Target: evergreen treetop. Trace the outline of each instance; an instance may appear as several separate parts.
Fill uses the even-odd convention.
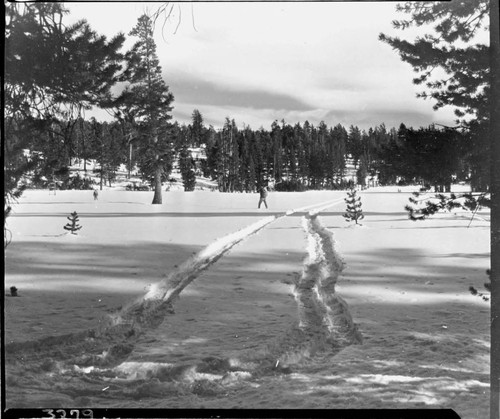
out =
[[[150,17],[145,14],[139,18],[135,27],[128,34],[138,38],[131,50],[125,54],[127,65],[120,79],[128,83],[127,87],[113,104],[123,112],[118,112],[120,117],[124,113],[131,117],[137,122],[143,122],[156,125],[162,124],[171,119],[172,104],[174,97],[162,76],[162,71],[156,51],[156,44],[153,37],[153,23]]]

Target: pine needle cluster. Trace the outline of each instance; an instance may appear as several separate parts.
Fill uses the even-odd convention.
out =
[[[486,272],[486,273],[490,279],[490,282],[484,283],[484,286],[490,293],[489,295],[485,293],[481,292],[478,291],[475,287],[471,286],[469,288],[470,293],[475,296],[481,297],[484,301],[489,301],[491,296],[491,270],[489,268]]]
[[[466,193],[457,195],[452,193],[448,195],[440,194],[436,194],[430,198],[419,192],[414,192],[412,197],[409,197],[410,204],[406,205],[405,209],[408,213],[409,219],[414,221],[423,220],[441,211],[450,212],[455,209],[461,209],[475,212],[482,207],[490,207],[490,199],[485,192],[477,196],[470,193]]]

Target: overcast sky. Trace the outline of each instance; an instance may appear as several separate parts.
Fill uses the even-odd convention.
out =
[[[162,28],[164,20],[159,21],[155,35],[157,50],[165,81],[174,95],[173,119],[183,123],[190,123],[193,110],[199,109],[207,126],[221,127],[226,117],[234,118],[238,126],[249,125],[254,129],[262,127],[268,130],[275,119],[291,124],[309,122],[317,126],[323,120],[329,127],[340,123],[347,128],[352,124],[364,129],[385,123],[387,127],[398,127],[401,122],[416,128],[434,123],[453,125],[454,116],[451,108],[433,112],[433,101],[415,98],[421,87],[411,84],[415,75],[410,65],[401,62],[397,53],[378,39],[379,33],[398,34],[411,39],[410,35],[392,28],[391,20],[406,17],[395,10],[396,3],[382,2],[308,2],[279,2],[209,3],[181,3],[174,8],[175,16]],[[122,3],[65,3],[71,13],[67,21],[85,18],[94,30],[110,37],[120,32],[128,34],[144,11],[154,12],[164,3]],[[182,20],[176,32],[180,12]]]

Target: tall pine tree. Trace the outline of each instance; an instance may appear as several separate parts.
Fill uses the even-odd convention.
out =
[[[127,66],[122,79],[129,84],[113,104],[118,109],[117,116],[134,122],[139,132],[138,150],[140,157],[138,162],[143,175],[152,182],[154,193],[152,204],[162,204],[162,182],[172,169],[172,145],[169,139],[169,126],[168,122],[171,118],[171,114],[174,97],[162,77],[162,73],[156,51],[156,46],[153,36],[153,21],[148,15],[144,14],[138,20],[136,25],[128,35],[139,38],[130,51],[126,54]]]

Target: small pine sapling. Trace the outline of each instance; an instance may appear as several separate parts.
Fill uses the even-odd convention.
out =
[[[70,222],[65,225],[63,229],[70,231],[71,233],[77,235],[76,231],[80,230],[83,227],[78,224],[79,220],[79,219],[78,215],[76,211],[72,212],[69,217],[66,218],[70,221]]]
[[[364,217],[361,207],[362,206],[361,201],[361,197],[357,196],[356,189],[352,188],[347,194],[347,198],[344,199],[347,204],[346,212],[343,216],[347,222],[354,221],[356,225],[359,225],[358,221],[362,220]]]

